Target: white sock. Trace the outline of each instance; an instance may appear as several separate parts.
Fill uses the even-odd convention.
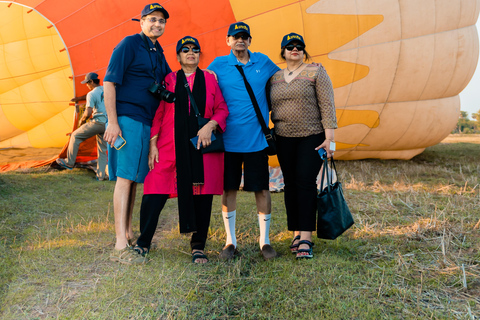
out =
[[[258,219],[260,231],[260,237],[259,241],[260,249],[262,249],[265,244],[270,244],[269,237],[269,231],[271,218],[271,214],[258,214]]]
[[[237,247],[237,243],[235,233],[235,228],[236,210],[230,212],[226,212],[222,211],[222,213],[225,229],[227,236],[226,241],[226,245],[231,244],[235,245],[235,249]]]

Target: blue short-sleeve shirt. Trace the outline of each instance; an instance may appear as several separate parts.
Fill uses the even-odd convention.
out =
[[[86,99],[86,107],[89,107],[93,109],[92,120],[93,121],[101,123],[106,123],[107,119],[107,115],[105,106],[104,101],[104,95],[103,86],[99,86],[87,93]]]
[[[213,71],[217,74],[219,85],[228,107],[229,113],[227,120],[226,132],[223,134],[225,150],[229,152],[255,152],[263,150],[268,146],[249,95],[246,89],[243,78],[234,65],[239,65],[243,67],[245,75],[253,90],[266,124],[268,127],[269,117],[269,112],[266,97],[265,86],[270,77],[281,69],[273,63],[267,56],[261,53],[249,51],[250,59],[248,63],[244,65],[238,61],[233,52],[226,56],[217,57],[209,66],[208,69]]]
[[[116,84],[116,110],[118,116],[127,116],[150,126],[154,117],[159,101],[147,90],[154,81],[161,83],[166,75],[172,71],[165,59],[162,48],[158,42],[154,45],[150,39],[146,38],[148,47],[148,52],[145,47],[145,43],[140,34],[135,34],[124,38],[114,49],[105,76],[104,81],[112,82]],[[153,74],[152,69],[155,68],[155,77]]]

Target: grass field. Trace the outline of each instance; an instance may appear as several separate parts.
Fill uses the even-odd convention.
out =
[[[357,224],[335,241],[315,239],[314,260],[296,261],[288,249],[292,236],[286,229],[286,220],[282,193],[272,194],[273,218],[271,234],[272,244],[283,256],[267,263],[260,256],[257,243],[258,231],[253,195],[240,192],[237,225],[241,257],[231,262],[218,261],[217,255],[225,240],[219,197],[215,197],[210,234],[206,250],[211,262],[203,266],[190,263],[189,237],[178,234],[176,200],[169,200],[161,216],[149,264],[137,267],[114,264],[107,259],[114,243],[112,197],[114,182],[95,182],[93,172],[80,169],[69,171],[50,171],[46,168],[0,174],[0,319],[455,319],[480,319],[480,138],[465,143],[453,136],[451,141],[430,148],[410,161],[380,160],[344,161],[337,164],[347,200]],[[134,217],[135,229],[138,230],[138,214],[142,191],[139,187]]]

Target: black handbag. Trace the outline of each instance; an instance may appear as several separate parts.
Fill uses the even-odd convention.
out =
[[[336,175],[336,167],[332,156],[331,161],[331,166],[329,169],[328,158],[324,159],[321,180],[321,188],[317,196],[317,208],[318,212],[317,227],[317,238],[334,240],[348,229],[354,224],[354,221],[343,194],[342,186],[338,179],[338,174],[336,183],[332,183],[332,175],[334,170]],[[327,184],[323,189],[324,179],[326,179]]]
[[[201,147],[202,154],[208,153],[219,152],[225,152],[224,146],[223,137],[222,133],[218,132],[212,132],[212,136],[216,137],[214,139],[212,138],[211,144],[206,147]],[[194,110],[197,119],[199,130],[211,120],[203,117],[202,117],[199,111],[192,93],[187,82],[186,77],[183,77],[184,85],[187,91],[190,98],[190,103]]]
[[[252,89],[248,81],[247,80],[242,67],[236,64],[236,67],[242,76],[248,93],[250,97],[255,110],[256,114],[261,126],[267,142],[269,146],[265,149],[268,155],[271,156],[276,155],[276,139],[274,131],[274,128],[270,129],[267,127],[263,117],[260,110],[259,106]]]

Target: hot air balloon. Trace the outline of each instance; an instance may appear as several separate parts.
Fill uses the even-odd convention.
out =
[[[460,105],[459,94],[472,78],[478,58],[478,35],[475,25],[480,11],[480,0],[427,0],[417,1],[395,0],[308,0],[302,1],[173,0],[160,2],[171,14],[164,33],[160,40],[172,69],[178,68],[174,48],[177,40],[187,34],[198,38],[204,50],[200,66],[205,68],[216,56],[228,54],[225,38],[228,27],[232,22],[243,21],[250,25],[253,36],[251,50],[265,53],[282,68],[282,62],[279,56],[281,38],[287,33],[294,32],[304,35],[308,50],[314,60],[324,65],[333,82],[339,127],[336,133],[338,159],[384,158],[410,159],[449,134],[457,122]],[[17,147],[61,147],[69,140],[67,134],[74,126],[74,107],[69,105],[69,98],[86,94],[87,88],[79,83],[88,72],[96,72],[103,78],[113,48],[123,37],[140,31],[138,23],[132,21],[150,1],[102,0],[91,1],[31,0],[0,1],[0,101],[0,148]],[[271,165],[277,165],[276,158],[271,158]]]

